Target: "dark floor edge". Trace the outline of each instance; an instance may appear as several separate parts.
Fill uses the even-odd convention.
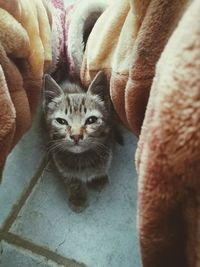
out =
[[[0,230],[0,232],[8,232],[14,221],[18,215],[18,214],[26,201],[31,193],[34,187],[38,181],[42,174],[48,162],[48,157],[46,154],[41,161],[37,170],[35,174],[32,178],[28,186],[29,187],[26,187],[22,193],[20,198],[18,202],[13,206],[12,210],[7,218],[4,222],[2,227]]]
[[[63,265],[67,267],[86,267],[86,265],[79,263],[76,261],[72,259],[65,258],[65,257],[54,252],[49,250],[49,249],[30,242],[30,241],[24,239],[19,236],[12,233],[7,233],[3,232],[5,233],[0,233],[0,240],[3,240],[8,243],[15,246],[28,250],[37,255],[42,256],[47,259],[52,261],[58,264]]]

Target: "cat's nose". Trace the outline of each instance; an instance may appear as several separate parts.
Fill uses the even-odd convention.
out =
[[[78,144],[81,139],[83,139],[83,135],[71,135],[70,138],[75,142],[73,143]]]

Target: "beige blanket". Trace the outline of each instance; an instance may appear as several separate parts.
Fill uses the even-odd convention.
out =
[[[50,63],[52,54],[51,49],[51,17],[46,0],[35,0],[31,1],[27,0],[10,0],[6,1],[0,0],[0,81],[1,79],[0,90],[1,113],[0,120],[0,178],[2,173],[3,168],[7,155],[22,136],[27,131],[31,124],[32,118],[35,112],[40,94],[43,74],[46,66]]]
[[[186,6],[187,0],[176,0],[172,1],[164,0],[117,0],[101,15],[94,27],[89,37],[84,58],[82,65],[81,76],[84,84],[88,85],[99,70],[104,70],[110,79],[111,84],[110,89],[110,94],[116,111],[123,123],[133,131],[137,135],[139,135],[153,78],[155,73],[155,65],[168,39],[175,27]]]

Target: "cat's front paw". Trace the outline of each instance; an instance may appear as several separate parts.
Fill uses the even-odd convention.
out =
[[[69,202],[69,206],[74,212],[79,213],[85,210],[88,206],[89,205],[88,202],[87,196],[80,196],[82,197],[78,196],[70,196],[68,202]]]
[[[92,180],[88,182],[87,183],[87,187],[90,189],[97,191],[101,191],[105,186],[109,184],[109,179],[107,175],[104,176],[98,177],[97,177]]]
[[[70,208],[74,211],[79,213],[83,211],[88,205],[87,189],[86,185],[79,180],[75,180],[77,179],[71,181],[69,189],[69,197],[68,199]]]

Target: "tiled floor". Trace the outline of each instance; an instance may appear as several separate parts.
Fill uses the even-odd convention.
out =
[[[63,266],[114,267],[140,267],[138,239],[137,241],[136,219],[137,177],[134,167],[134,153],[136,146],[136,139],[126,130],[124,134],[125,145],[116,147],[113,162],[110,171],[110,184],[101,192],[90,192],[90,205],[84,212],[77,214],[71,211],[67,205],[66,194],[55,172],[51,166],[46,167],[44,133],[41,133],[42,124],[39,113],[32,128],[17,146],[8,159],[3,179],[3,183],[0,187],[0,220],[1,224],[0,267],[46,267]]]

